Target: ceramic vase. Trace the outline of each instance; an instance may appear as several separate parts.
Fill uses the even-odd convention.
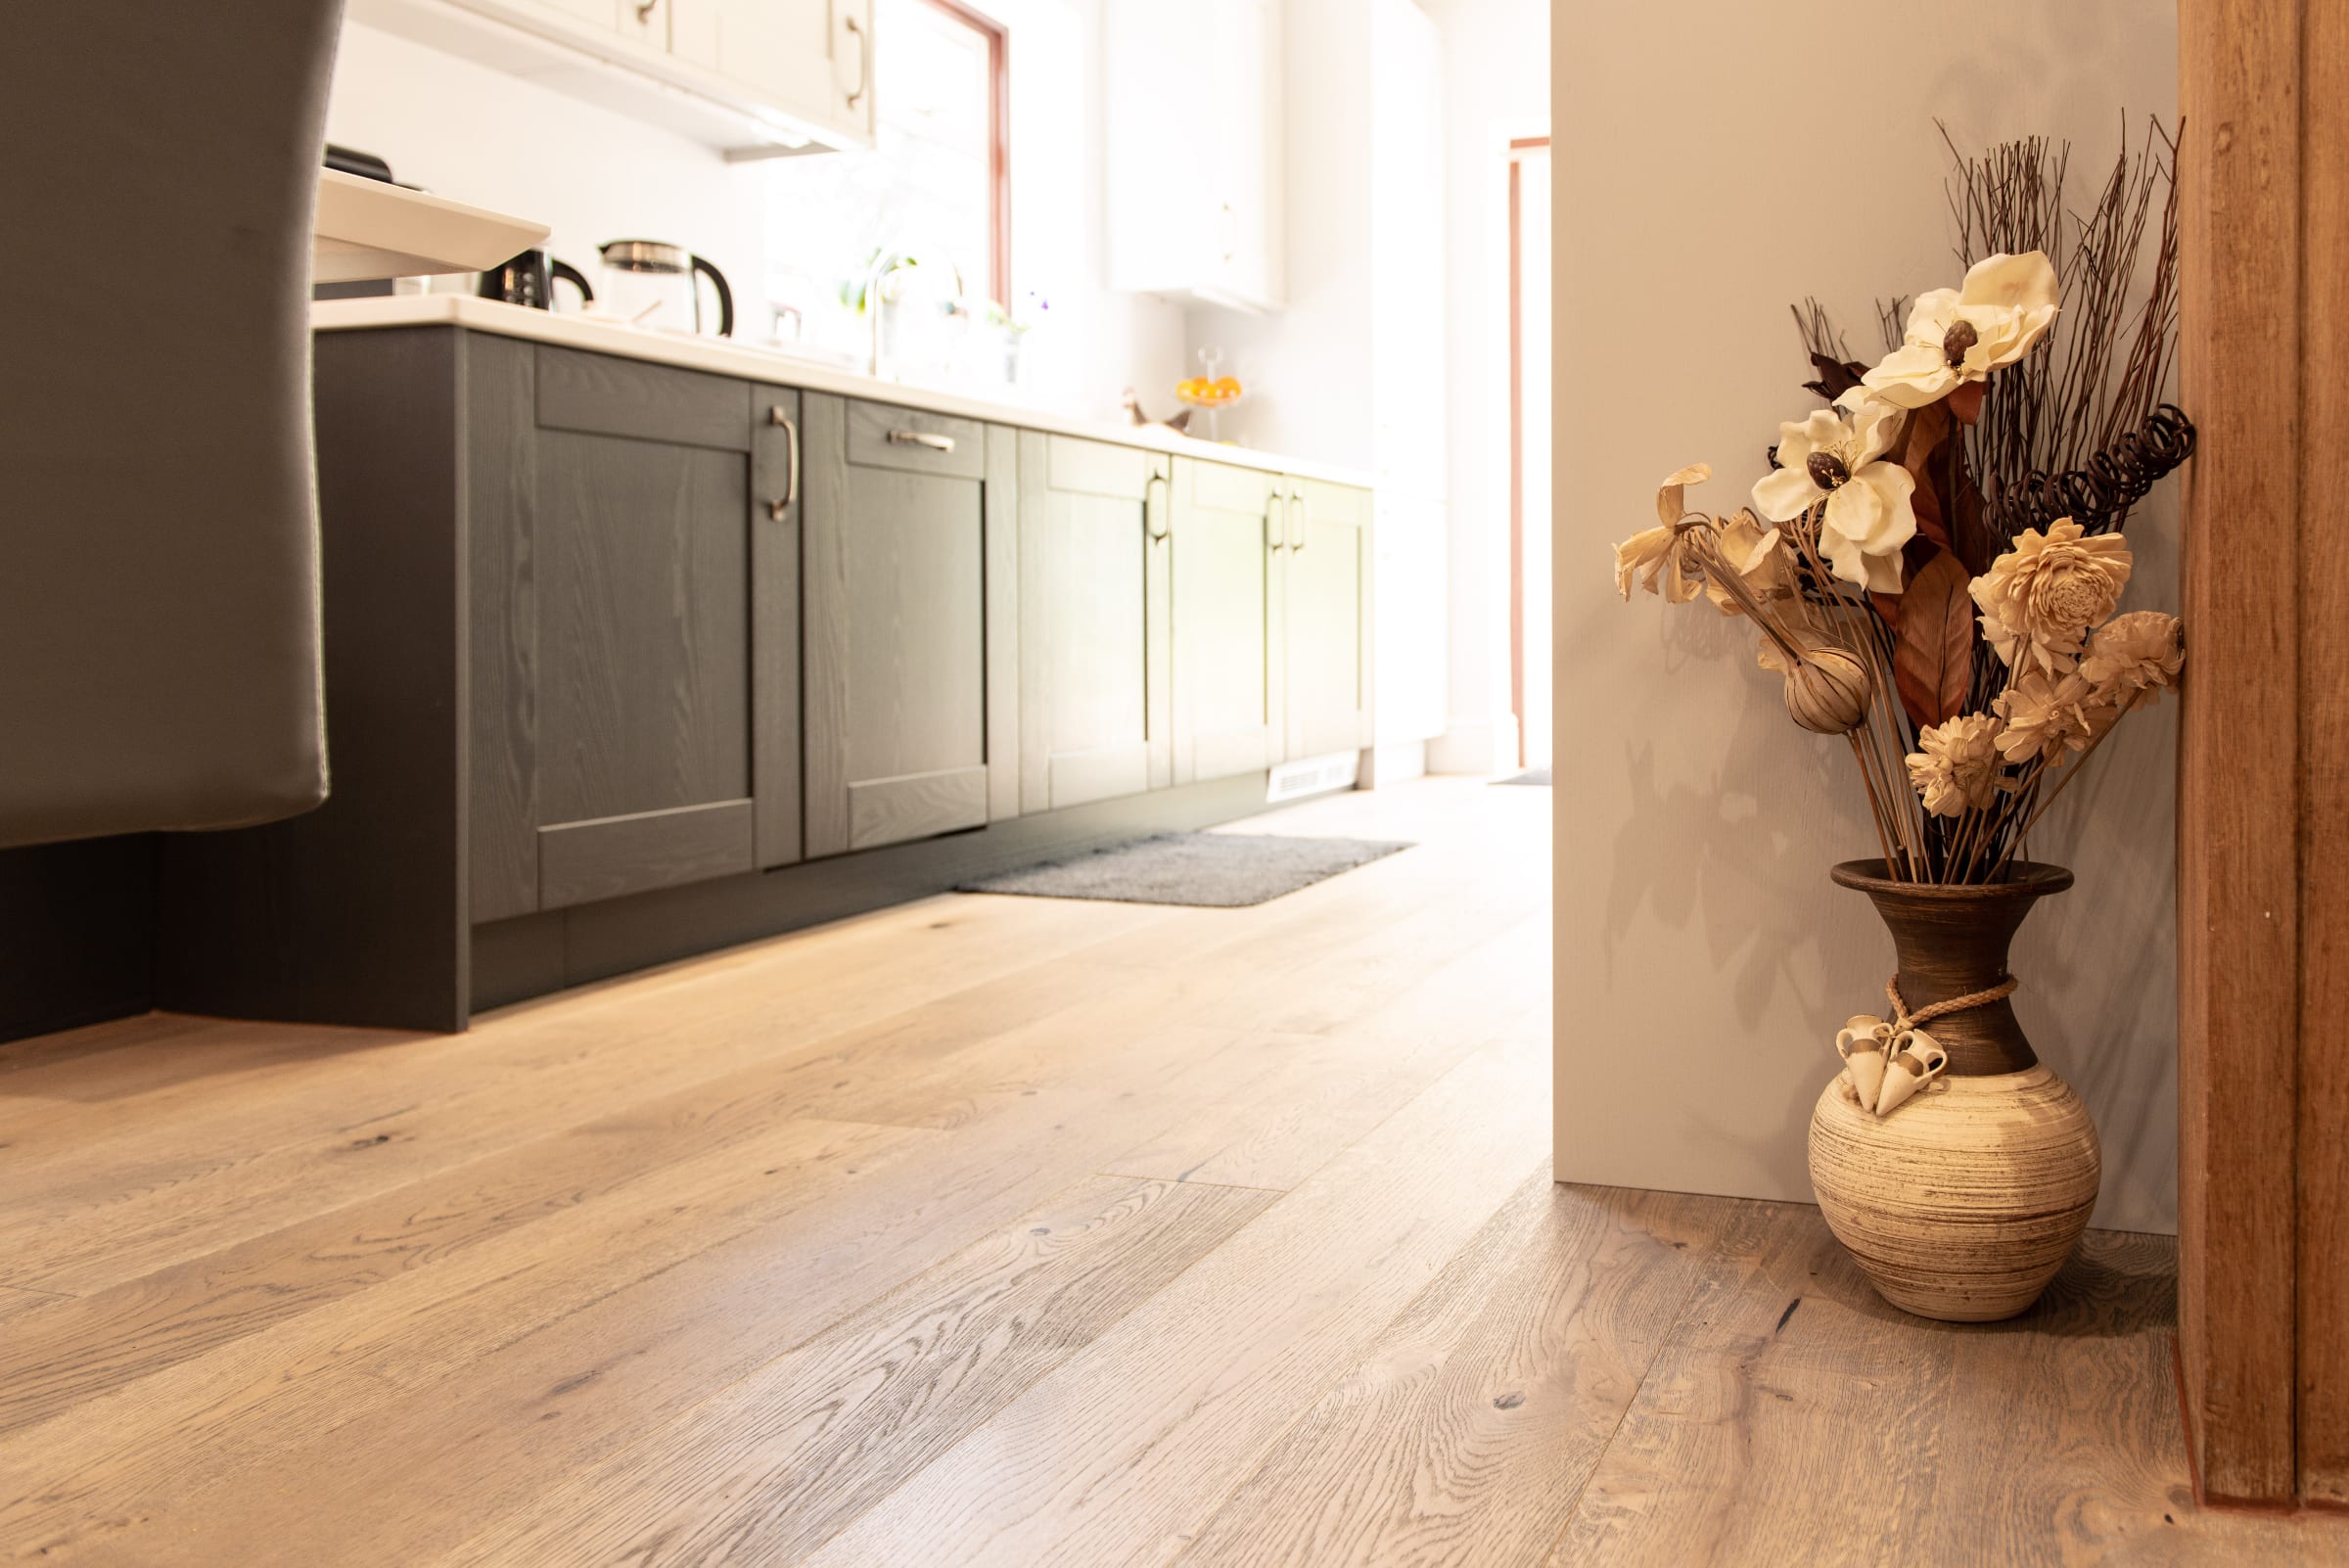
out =
[[[2038,1059],[2005,998],[1933,1019],[1925,1027],[1950,1057],[1946,1072],[1887,1116],[1864,1108],[1841,1071],[1830,1081],[1815,1106],[1809,1140],[1811,1177],[1827,1223],[1882,1297],[1907,1312],[1942,1320],[1980,1321],[2012,1317],[2036,1300],[2075,1248],[2098,1194],[2101,1156],[2094,1125],[2075,1091]],[[1898,988],[1911,1012],[1994,986],[2005,979],[2009,943],[2037,899],[2065,891],[2074,879],[2066,868],[2035,863],[2013,864],[2003,882],[1984,886],[1932,886],[1890,880],[1881,859],[1837,864],[1832,880],[1867,895],[1894,938]]]

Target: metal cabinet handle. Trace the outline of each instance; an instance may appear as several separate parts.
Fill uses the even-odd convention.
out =
[[[1171,482],[1166,474],[1154,471],[1147,478],[1144,488],[1143,503],[1146,537],[1153,543],[1165,540],[1171,533],[1171,522],[1152,520],[1164,518],[1164,510],[1154,513],[1151,506],[1152,485],[1167,484],[1167,496],[1171,499]]]
[[[770,406],[770,424],[781,427],[786,432],[788,452],[785,495],[769,503],[770,520],[780,521],[797,498],[800,486],[801,465],[800,438],[796,424],[785,412],[782,406]]]
[[[1302,491],[1293,489],[1289,497],[1290,505],[1289,514],[1293,526],[1289,546],[1292,552],[1301,552],[1306,546],[1306,531],[1304,527],[1297,522],[1299,508],[1305,503]]]
[[[1288,514],[1286,499],[1275,489],[1269,497],[1265,518],[1265,527],[1268,552],[1275,554],[1287,547]]]
[[[1236,255],[1238,227],[1235,210],[1230,203],[1224,203],[1221,208],[1226,243],[1222,259],[1227,264],[1232,262]]]
[[[955,438],[941,434],[907,430],[892,430],[886,438],[893,444],[919,445],[943,452],[950,453],[956,449]]]
[[[846,30],[857,36],[859,44],[859,76],[857,88],[848,95],[846,101],[848,107],[855,108],[870,86],[871,46],[856,16],[852,14],[843,19]]]

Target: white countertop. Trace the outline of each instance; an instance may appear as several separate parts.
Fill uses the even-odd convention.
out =
[[[1350,468],[1191,438],[1159,427],[1080,419],[1017,403],[995,401],[879,379],[730,340],[645,331],[613,322],[535,309],[462,295],[412,295],[317,301],[312,306],[312,326],[322,332],[426,325],[445,325],[1024,428],[1045,431],[1367,488],[1372,476]]]

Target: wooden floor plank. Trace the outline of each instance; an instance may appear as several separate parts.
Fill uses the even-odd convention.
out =
[[[1772,1218],[1760,1207],[1675,1195],[1556,1186],[1540,1171],[1280,1443],[1177,1560],[1185,1568],[1370,1568],[1389,1564],[1511,1566],[1540,1560],[1572,1516],[1575,1502],[1659,1350],[1702,1279],[1753,1250],[1752,1229]]]
[[[0,1440],[0,1550],[36,1551],[59,1561],[87,1543],[162,1562],[165,1542],[197,1516],[203,1490],[228,1479],[276,1485],[279,1465],[351,1423],[370,1418],[405,1387],[427,1386],[630,1284],[665,1275],[725,1242],[831,1199],[887,1167],[889,1154],[939,1136],[913,1130],[785,1120],[748,1141],[682,1164],[523,1227],[502,1247],[470,1249],[89,1398]],[[129,1548],[122,1539],[136,1533],[160,1539]]]
[[[1440,965],[1430,976],[1383,945],[1376,961],[1386,973],[1382,984],[1365,984],[1354,974],[1357,958],[1347,954],[1344,975],[1325,994],[1348,995],[1362,1011],[1328,1022],[1327,1033],[1257,1035],[1261,1049],[1225,1092],[1204,1098],[1201,1110],[1110,1163],[1109,1173],[1283,1188],[1294,1187],[1472,1050],[1519,1028],[1546,1040],[1548,921],[1531,915],[1456,953],[1444,942],[1425,945],[1419,961]],[[1290,1013],[1281,1020],[1293,1024],[1308,1021]]]
[[[1939,1495],[1923,1520],[1921,1560],[1967,1566],[2044,1560],[2067,1565],[2245,1563],[2267,1568],[2313,1568],[2349,1563],[2349,1518],[2313,1513],[2297,1517],[2197,1508],[2186,1463],[2174,1376],[2176,1239],[2092,1231],[2038,1310],[2012,1322],[1958,1330],[1953,1404],[1943,1412]]]
[[[553,1488],[527,1510],[451,1555],[449,1568],[622,1561],[645,1568],[794,1561],[818,1545],[1225,1238],[1272,1200],[1273,1193],[1092,1176],[1054,1204],[929,1270],[819,1337],[760,1368],[665,1433]]]
[[[1534,1049],[1497,1045],[1478,1053],[969,1437],[807,1560],[824,1568],[914,1562],[1030,1568],[1068,1564],[1098,1568],[1171,1560],[1281,1434],[1544,1159],[1545,1108],[1522,1092]]]
[[[443,1562],[990,1565],[1518,1563],[2316,1564],[2349,1562],[2349,1523],[2212,1513],[2191,1504],[2167,1364],[2174,1260],[2167,1241],[2095,1235],[2040,1310],[2006,1326],[1925,1325],[1878,1304],[1807,1208],[1547,1185],[1546,793],[1439,780],[1317,800],[1240,828],[1409,840],[1417,847],[1250,910],[977,897],[938,898],[498,1011],[454,1039],[152,1017],[0,1047],[0,1560],[149,1568],[412,1568]]]
[[[607,1000],[584,1022],[542,1013],[526,1030],[482,1030],[461,1038],[470,1055],[443,1039],[412,1039],[413,1054],[330,1072],[308,1061],[263,1091],[219,1099],[244,1108],[198,1116],[147,1138],[125,1126],[59,1170],[28,1161],[22,1183],[0,1193],[0,1219],[14,1244],[0,1259],[0,1282],[85,1294],[270,1231],[329,1205],[352,1202],[768,1058],[811,1054],[835,1035],[974,988],[1015,951],[1030,963],[1100,939],[1099,929],[1056,916],[1024,944],[999,916],[978,909],[948,927],[980,926],[987,938],[958,944],[952,959],[900,976],[880,952],[810,976],[799,962],[753,968],[756,984],[721,989],[636,1020],[602,1016],[617,1005],[632,1013],[639,999]],[[940,923],[928,921],[908,945],[928,952]]]
[[[468,1533],[464,1520],[502,1515],[571,1469],[650,1432],[774,1356],[1067,1186],[1175,1108],[1133,1091],[1201,1050],[1200,1032],[1171,1029],[1123,1042],[1129,1078],[1099,1089],[1024,1091],[1002,1096],[978,1123],[952,1134],[886,1128],[915,1143],[866,1147],[854,1177],[680,1218],[676,1230],[658,1227],[673,1178],[543,1221],[484,1255],[463,1254],[169,1370],[23,1435],[50,1462],[40,1474],[59,1500],[23,1528],[61,1549],[69,1540],[38,1535],[62,1516],[133,1520],[127,1531],[152,1564],[206,1563],[213,1521],[268,1545],[252,1562],[307,1563],[336,1548],[339,1561],[407,1564]],[[719,1188],[759,1164],[722,1149],[688,1168]],[[276,1478],[289,1461],[317,1477],[309,1491],[289,1497]],[[335,1534],[356,1518],[366,1522],[366,1547],[335,1546]],[[0,1545],[18,1533],[14,1514],[0,1505]],[[291,1364],[299,1380],[282,1388],[265,1369]],[[403,1487],[388,1493],[370,1478],[398,1469]],[[13,1477],[0,1446],[0,1498]],[[174,1441],[193,1427],[204,1441],[188,1449]],[[564,1441],[548,1443],[548,1420],[560,1421]],[[92,1409],[115,1416],[92,1433]]]
[[[1690,1308],[1660,1354],[1583,1496],[1553,1561],[1623,1568],[1643,1564],[1866,1565],[1918,1563],[1924,1513],[1933,1500],[1939,1423],[1955,1378],[1955,1337],[1877,1301],[1812,1211],[1788,1209],[1754,1267],[1715,1303]]]
[[[767,1063],[479,1160],[81,1298],[67,1298],[0,1342],[0,1435],[29,1425],[73,1404],[406,1272],[441,1262],[469,1247],[489,1245],[541,1218],[567,1213],[665,1170],[771,1133],[780,1123],[808,1117],[810,1091],[839,1070],[822,1058]],[[928,1036],[906,1025],[865,1052],[885,1064],[900,1059],[890,1047],[928,1043]]]

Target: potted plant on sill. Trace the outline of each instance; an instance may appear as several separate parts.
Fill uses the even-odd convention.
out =
[[[1828,1224],[1887,1301],[1921,1315],[1966,1321],[2009,1317],[2033,1303],[2072,1251],[2096,1202],[2101,1164],[2095,1128],[2077,1094],[2037,1057],[2012,1014],[2009,945],[2036,901],[2070,887],[2070,871],[2029,858],[2028,836],[2121,720],[2174,684],[2184,657],[2175,617],[2120,608],[2133,561],[2121,529],[2132,506],[2192,451],[2192,426],[2161,397],[2177,341],[2175,144],[2154,125],[2134,161],[2125,150],[2093,209],[2073,217],[2060,203],[2064,157],[2034,138],[1958,163],[1950,188],[1965,280],[1884,311],[1889,352],[1873,367],[1852,359],[1817,303],[1795,312],[1825,407],[1781,426],[1771,471],[1732,516],[1688,509],[1683,492],[1711,475],[1702,464],[1673,474],[1657,492],[1658,525],[1616,546],[1617,582],[1751,621],[1795,724],[1848,741],[1871,811],[1878,855],[1833,866],[1832,881],[1867,895],[1892,934],[1897,961],[1880,1013],[1855,1014],[1833,1040],[1842,1063],[1815,1104],[1810,1135],[1811,1176]]]

